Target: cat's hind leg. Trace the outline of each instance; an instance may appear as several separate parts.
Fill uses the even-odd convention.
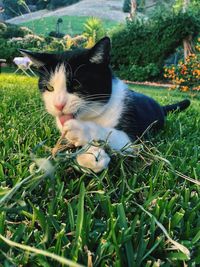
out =
[[[87,171],[88,168],[89,169],[96,173],[100,172],[105,169],[106,169],[110,161],[110,157],[109,156],[101,147],[91,146],[83,152],[78,155],[76,159],[78,163],[82,168],[83,166],[83,170]],[[85,169],[86,167],[87,169]]]

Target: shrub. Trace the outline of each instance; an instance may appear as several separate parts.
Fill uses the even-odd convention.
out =
[[[123,79],[130,80],[130,76],[131,78],[131,80],[136,81],[140,81],[138,82],[154,79],[154,77],[158,76],[159,72],[159,70],[156,64],[152,63],[149,64],[143,67],[137,65],[127,66],[122,65],[118,71],[115,72],[121,77],[123,77]]]
[[[19,48],[29,49],[34,50],[40,50],[44,49],[45,51],[46,42],[44,38],[33,34],[27,34],[23,37],[13,37],[9,39],[5,40],[7,39],[0,37],[0,44],[1,58],[5,58],[6,59],[8,63],[12,63],[14,57],[21,55],[19,52]],[[25,32],[30,32],[26,30],[28,29],[21,29]]]
[[[59,33],[55,31],[51,31],[48,35],[51,37],[60,38],[62,38],[66,35],[63,33]]]
[[[130,8],[131,2],[130,0],[124,0],[123,7],[123,12],[128,12],[126,13],[130,12]]]
[[[86,48],[90,48],[91,47],[102,38],[105,36],[105,30],[104,28],[101,20],[97,18],[93,17],[91,18],[89,18],[84,25],[83,37],[84,35],[87,39],[87,41],[85,45]]]
[[[123,7],[123,12],[130,13],[131,9],[131,0],[124,0]],[[145,3],[144,0],[136,0],[137,7],[137,11],[141,12],[145,11],[144,10]]]
[[[0,44],[1,58],[6,59],[8,63],[12,63],[13,59],[18,55],[19,55],[18,47],[15,45],[10,44],[12,43],[8,43],[5,39],[1,39],[0,37]]]
[[[3,0],[3,2],[5,10],[5,14],[9,17],[19,16],[20,15],[27,12],[28,11],[26,5],[25,6],[25,1],[21,0],[23,1],[15,0]]]
[[[166,67],[164,68],[165,74],[164,72],[164,77],[171,81],[172,81],[173,85],[170,89],[178,89],[182,91],[190,91],[188,90],[195,91],[200,91],[200,52],[199,54],[200,48],[200,37],[198,40],[199,42],[196,47],[198,53],[194,54],[190,54],[186,59],[185,63],[181,60],[178,65],[171,65],[170,67]]]
[[[126,76],[126,79],[133,80],[144,80],[148,79],[150,80],[162,77],[161,75],[163,70],[164,60],[172,54],[178,46],[182,44],[182,40],[189,35],[196,36],[200,28],[200,18],[190,13],[179,13],[177,14],[169,14],[164,16],[160,15],[146,21],[137,20],[135,21],[128,21],[126,26],[112,33],[112,64],[114,68],[122,77]],[[143,78],[141,76],[135,75],[134,71],[138,68],[138,72],[142,70],[141,67],[149,70],[144,72],[145,74]],[[149,64],[154,67],[148,68]]]
[[[32,31],[25,27],[19,27],[19,26],[6,23],[0,22],[0,38],[8,39],[14,37],[23,37],[28,33],[32,33]]]

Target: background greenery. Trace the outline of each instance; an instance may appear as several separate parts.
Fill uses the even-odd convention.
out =
[[[0,111],[1,135],[0,144],[1,148],[0,161],[0,233],[16,242],[47,251],[72,259],[86,265],[91,253],[94,266],[155,266],[159,264],[166,266],[182,266],[186,264],[193,266],[200,264],[200,235],[199,186],[175,174],[175,169],[197,180],[200,174],[199,155],[200,108],[198,95],[194,96],[187,95],[192,101],[192,105],[187,111],[177,114],[171,114],[168,118],[165,127],[160,133],[143,143],[140,152],[133,158],[114,154],[109,169],[104,171],[100,175],[90,174],[84,174],[78,171],[72,156],[68,157],[61,155],[56,157],[52,162],[55,167],[55,174],[48,177],[36,171],[37,167],[33,163],[35,158],[48,157],[59,136],[51,117],[45,113],[37,87],[37,79],[4,74],[0,76]],[[50,258],[11,247],[0,241],[0,266],[61,266]],[[153,97],[163,104],[171,103],[186,98],[185,94],[171,91],[161,88],[134,86],[135,90],[144,93]],[[180,251],[170,250],[172,246],[160,228],[155,221],[154,217],[164,226],[171,237],[187,247],[191,253],[190,259]],[[143,209],[155,216],[151,218]],[[31,174],[30,178],[26,179]]]
[[[147,20],[136,19],[132,21],[127,21],[127,25],[121,28],[121,30],[117,29],[112,35],[112,63],[119,76],[123,77],[124,79],[140,81],[157,79],[161,76],[166,59],[175,52],[176,48],[182,44],[184,38],[190,35],[195,36],[198,34],[200,27],[200,23],[199,16],[193,12],[183,13],[184,12],[174,13],[169,13],[165,12],[164,14],[157,14]]]
[[[84,17],[70,16],[59,16],[63,21],[63,22],[60,26],[60,31],[65,34],[68,34],[72,36],[80,34],[84,31],[84,23],[90,18],[88,17],[82,16]],[[58,17],[54,16],[52,17],[46,17],[36,20],[26,22],[21,24],[21,25],[29,28],[36,34],[42,35],[46,35],[47,36],[51,31],[55,31],[56,23],[58,19]],[[105,29],[107,30],[118,24],[115,21],[105,20],[104,19],[103,24]]]
[[[21,48],[40,51],[47,51],[51,52],[56,51],[64,51],[69,49],[73,49],[77,47],[86,47],[88,48],[95,44],[99,39],[104,37],[109,29],[116,25],[116,22],[111,21],[107,20],[102,21],[96,18],[67,16],[62,16],[63,24],[60,31],[61,38],[55,38],[56,32],[51,30],[55,30],[56,23],[57,21],[57,17],[48,17],[40,20],[36,20],[25,23],[20,26],[15,25],[3,22],[0,22],[0,57],[6,59],[7,63],[11,64],[15,56],[20,56],[19,49]],[[27,27],[23,26],[27,25]]]

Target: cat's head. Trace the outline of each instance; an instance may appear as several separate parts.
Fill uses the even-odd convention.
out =
[[[33,63],[38,67],[39,77],[39,88],[42,94],[47,111],[55,117],[65,114],[71,114],[80,118],[96,116],[101,112],[110,98],[112,87],[112,74],[109,66],[110,54],[110,39],[107,36],[98,42],[92,49],[78,49],[57,54],[37,53],[25,50],[21,50],[22,53],[30,58]]]

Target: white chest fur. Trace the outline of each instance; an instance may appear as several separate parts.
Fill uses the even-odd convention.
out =
[[[98,116],[94,117],[91,118],[90,121],[94,122],[99,125],[103,127],[107,127],[114,128],[118,123],[124,108],[124,100],[126,93],[127,87],[121,80],[117,79],[113,79],[112,86],[112,93],[111,97],[109,101],[105,106],[102,111]],[[87,120],[87,118],[82,118],[82,120]]]

